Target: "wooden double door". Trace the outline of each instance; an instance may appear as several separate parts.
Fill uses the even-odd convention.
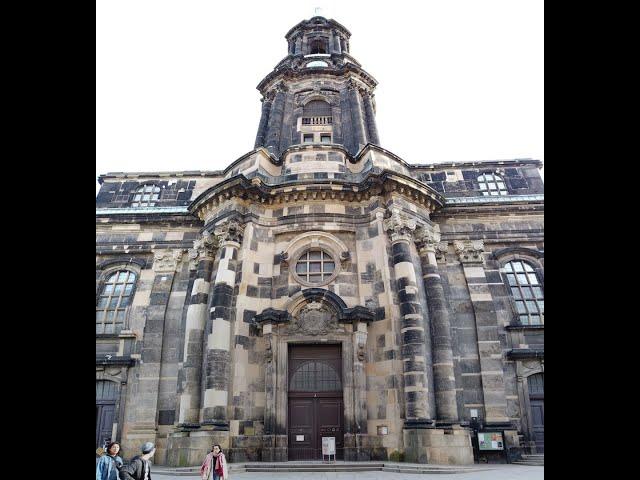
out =
[[[309,460],[322,459],[322,437],[334,437],[336,444],[336,458],[343,458],[344,446],[344,407],[343,402],[341,349],[340,345],[295,345],[289,347],[289,387],[288,410],[288,434],[289,460]]]

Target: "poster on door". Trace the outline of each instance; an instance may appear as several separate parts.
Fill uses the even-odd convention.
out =
[[[326,455],[334,455],[336,454],[335,449],[336,451],[335,442],[335,437],[322,437],[322,452],[323,456]]]

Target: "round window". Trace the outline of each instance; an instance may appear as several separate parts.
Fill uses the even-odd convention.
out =
[[[329,282],[336,273],[336,265],[333,257],[325,251],[320,249],[311,249],[302,254],[298,259],[295,266],[295,273],[299,280],[305,283],[314,284],[320,284]]]

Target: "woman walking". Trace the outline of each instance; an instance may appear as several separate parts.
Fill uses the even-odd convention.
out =
[[[97,464],[96,471],[96,480],[120,480],[118,471],[123,464],[122,458],[117,454],[120,452],[120,444],[116,442],[110,442],[107,446],[105,453],[100,458]]]
[[[201,480],[227,480],[229,479],[226,459],[221,449],[220,445],[217,444],[213,446],[212,450],[205,458],[201,468]]]

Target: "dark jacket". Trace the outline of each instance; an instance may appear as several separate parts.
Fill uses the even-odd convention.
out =
[[[137,456],[132,459],[130,463],[120,469],[120,476],[121,480],[144,480],[144,463],[140,456]],[[151,480],[151,466],[150,464],[149,474],[148,478]]]

